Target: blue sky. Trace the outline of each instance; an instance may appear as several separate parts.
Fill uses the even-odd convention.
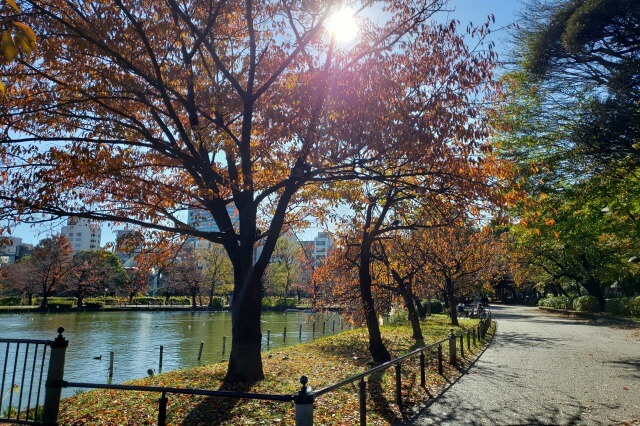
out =
[[[459,20],[463,29],[470,22],[476,25],[483,23],[489,14],[493,14],[495,18],[495,23],[492,27],[496,30],[491,34],[491,40],[495,42],[497,51],[501,59],[505,59],[506,47],[505,41],[507,36],[506,31],[499,29],[514,23],[518,12],[522,6],[521,0],[450,0],[449,8],[453,11],[449,12],[449,18]],[[13,230],[13,236],[22,238],[24,243],[36,244],[39,240],[55,233],[59,233],[62,222],[58,221],[57,223],[36,227],[20,226]],[[101,244],[115,240],[115,234],[104,224],[102,231]],[[300,237],[306,239],[314,236],[321,229],[312,229]]]

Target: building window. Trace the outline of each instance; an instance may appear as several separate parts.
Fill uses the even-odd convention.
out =
[[[320,246],[324,246],[326,245],[326,241],[322,240],[320,241],[316,241],[316,245]]]

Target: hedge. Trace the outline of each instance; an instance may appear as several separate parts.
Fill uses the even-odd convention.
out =
[[[581,296],[576,298],[573,302],[573,309],[577,311],[584,312],[599,312],[599,308],[597,300],[595,297],[587,295]]]
[[[134,297],[133,300],[133,304],[136,305],[164,305],[164,301],[165,299],[161,297],[154,297],[143,296],[139,297]]]
[[[20,306],[21,304],[22,298],[20,297],[0,297],[0,306]]]
[[[266,309],[277,310],[285,310],[291,308],[295,308],[297,304],[297,298],[286,298],[286,299],[275,297],[265,297],[262,301],[262,307]]]
[[[443,303],[439,300],[432,300],[430,301],[422,301],[422,305],[424,310],[427,311],[429,308],[429,304],[430,306],[430,312],[433,314],[443,313]]]
[[[606,312],[614,315],[623,316],[631,316],[631,302],[632,298],[625,297],[621,298],[608,299],[606,300],[605,309]]]
[[[217,309],[221,309],[225,306],[225,302],[223,298],[219,297],[213,297],[211,300],[211,308]]]
[[[565,296],[548,296],[539,300],[538,305],[541,306],[557,309],[565,309],[569,310],[573,309],[573,299],[569,297]]]

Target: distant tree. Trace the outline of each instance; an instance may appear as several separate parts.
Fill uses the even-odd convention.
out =
[[[41,308],[46,308],[48,305],[48,299],[52,292],[59,290],[70,273],[73,267],[72,256],[72,246],[69,240],[64,236],[60,235],[51,237],[41,240],[35,248],[31,256],[30,261],[33,269],[34,279],[38,284],[42,298]]]
[[[217,244],[211,244],[202,248],[198,249],[198,255],[201,260],[203,266],[204,280],[204,289],[208,286],[209,306],[211,307],[213,303],[213,297],[216,295],[226,298],[233,290],[233,269],[228,257],[221,246]]]
[[[68,274],[65,278],[63,285],[63,289],[66,293],[73,294],[77,299],[77,307],[83,306],[83,299],[87,296],[93,296],[99,294],[104,289],[114,289],[116,280],[121,277],[124,271],[121,265],[120,259],[112,253],[101,250],[97,251],[84,251],[76,252],[72,259],[72,264]]]
[[[199,261],[198,257],[192,248],[181,252],[176,256],[176,260],[169,266],[165,270],[166,275],[164,283],[165,294],[168,302],[168,298],[170,294],[170,289],[174,292],[189,295],[192,301],[192,308],[197,307],[197,296],[201,293],[204,283],[204,277],[203,268]]]
[[[3,276],[3,282],[5,291],[21,295],[25,295],[27,297],[29,306],[33,304],[33,297],[40,292],[41,287],[39,282],[37,280],[34,268],[34,264],[30,255],[21,259],[17,262],[13,264],[4,266],[2,269],[4,273]]]

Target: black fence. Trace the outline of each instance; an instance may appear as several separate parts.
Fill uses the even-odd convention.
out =
[[[303,376],[300,380],[302,387],[298,392],[290,395],[279,395],[182,388],[70,382],[63,380],[65,354],[68,342],[63,336],[64,328],[58,328],[58,336],[54,341],[11,339],[0,339],[0,344],[6,343],[0,401],[4,401],[2,391],[5,387],[5,378],[10,386],[11,392],[6,410],[0,412],[0,422],[23,424],[36,424],[53,425],[57,424],[61,392],[62,388],[105,389],[158,393],[158,426],[166,425],[168,396],[182,394],[206,396],[223,398],[267,400],[290,403],[295,402],[295,417],[297,426],[313,425],[313,402],[328,393],[355,382],[359,382],[360,424],[366,425],[367,386],[365,378],[375,373],[379,373],[391,368],[395,368],[396,394],[396,403],[402,407],[402,363],[413,357],[419,357],[421,385],[425,387],[425,375],[427,356],[436,360],[439,374],[443,374],[444,367],[443,348],[444,343],[448,346],[448,362],[454,365],[458,364],[458,356],[465,358],[465,338],[468,351],[485,338],[491,324],[490,312],[488,317],[479,321],[478,326],[455,333],[453,329],[447,338],[435,343],[414,350],[402,356],[314,392],[307,385],[308,379]],[[44,402],[41,402],[42,378],[46,376]],[[30,383],[29,390],[25,396],[22,391],[25,383]],[[48,369],[44,366],[48,357]]]

